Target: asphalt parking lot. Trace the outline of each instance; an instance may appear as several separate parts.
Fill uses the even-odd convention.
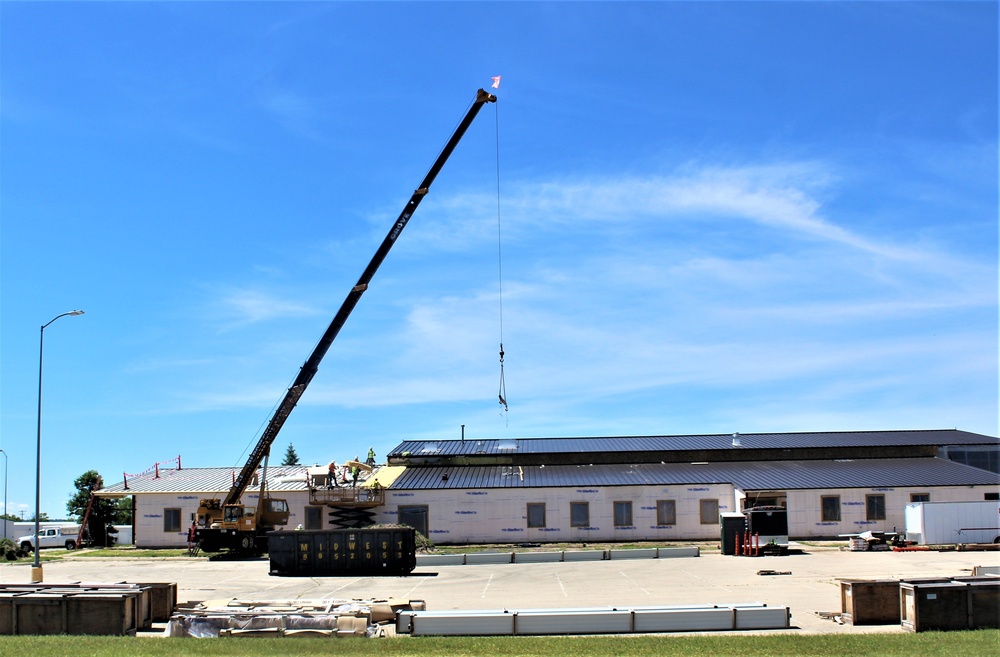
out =
[[[841,579],[891,579],[969,575],[975,566],[1000,566],[1000,552],[853,552],[832,548],[803,548],[803,552],[779,557],[736,557],[710,553],[697,557],[572,562],[418,567],[411,575],[394,577],[278,577],[269,575],[268,559],[248,561],[212,561],[184,558],[90,558],[76,555],[43,564],[44,583],[176,582],[179,602],[236,600],[258,602],[294,600],[402,598],[424,600],[429,610],[474,609],[506,609],[737,603],[758,602],[791,608],[793,629],[780,632],[825,633],[902,632],[899,626],[852,626],[824,617],[827,612],[841,612],[840,587]],[[31,564],[5,564],[0,567],[0,583],[30,583]],[[787,574],[759,575],[764,569]]]

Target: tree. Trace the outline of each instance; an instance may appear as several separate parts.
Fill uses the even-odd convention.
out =
[[[113,523],[119,525],[132,524],[133,520],[133,498],[130,496],[115,500],[115,507]]]
[[[116,541],[114,523],[118,518],[119,507],[116,501],[104,498],[94,498],[86,524],[86,531],[95,546],[111,547]],[[88,470],[74,481],[77,492],[71,497],[66,506],[68,513],[82,522],[93,493],[103,487],[103,479],[96,470]]]
[[[284,458],[281,465],[285,466],[292,465],[300,465],[299,458],[294,448],[293,444],[289,443],[288,447],[285,453]]]

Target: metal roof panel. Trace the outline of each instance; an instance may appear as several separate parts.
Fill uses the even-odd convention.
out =
[[[151,472],[125,480],[103,488],[99,492],[103,494],[120,493],[125,495],[147,493],[228,493],[239,470],[232,468],[194,468],[172,469],[160,468],[155,472]],[[274,492],[307,490],[306,479],[307,466],[273,466],[268,469],[267,490]],[[259,485],[250,485],[247,491],[259,491]]]
[[[847,461],[817,461],[722,462],[703,464],[683,464],[679,463],[620,465],[498,466],[440,466],[408,468],[393,484],[392,490],[419,490],[596,486],[651,486],[730,483],[744,490],[825,489],[917,486],[1000,485],[1000,475],[940,458],[916,458],[912,459],[870,459]]]
[[[388,455],[394,459],[440,457],[527,454],[547,454],[629,452],[683,451],[690,450],[728,450],[733,448],[733,434],[709,434],[703,435],[630,436],[605,437],[433,440],[418,440],[404,441]],[[1000,438],[951,429],[943,430],[923,430],[738,434],[743,449],[772,449],[964,445],[1000,445]]]

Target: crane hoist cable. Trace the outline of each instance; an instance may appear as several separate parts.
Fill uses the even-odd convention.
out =
[[[499,352],[499,366],[500,370],[498,399],[506,418],[508,407],[505,385],[504,372],[503,321],[503,300],[502,296],[503,288],[502,243],[500,165],[500,144],[498,103],[494,104],[496,123],[496,164],[497,198],[498,271],[499,334],[500,341]]]

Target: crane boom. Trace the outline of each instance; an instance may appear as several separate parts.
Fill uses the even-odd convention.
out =
[[[495,96],[479,88],[476,98],[438,157],[407,203],[359,279],[352,288],[320,340],[309,357],[301,367],[297,377],[287,391],[262,434],[249,458],[236,478],[224,501],[224,505],[236,504],[253,478],[254,473],[264,459],[286,420],[318,370],[319,365],[388,253],[426,194],[438,174],[484,104],[497,101]]]

